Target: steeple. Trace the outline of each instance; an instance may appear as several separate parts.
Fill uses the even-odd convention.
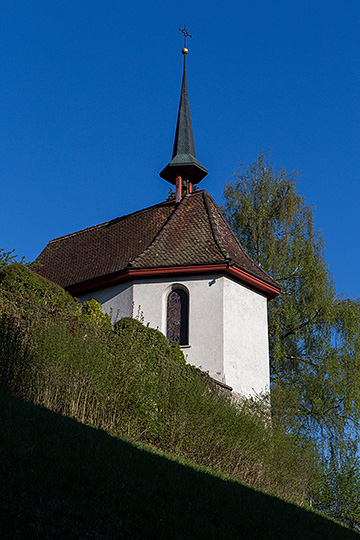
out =
[[[178,202],[181,198],[183,186],[187,192],[191,193],[193,184],[200,182],[208,173],[207,169],[196,159],[194,142],[187,87],[186,68],[186,57],[188,53],[186,46],[186,38],[191,36],[187,33],[186,24],[183,30],[179,29],[184,35],[184,47],[182,51],[184,58],[183,76],[181,93],[172,158],[168,165],[160,172],[160,176],[172,184],[176,185],[176,198]]]

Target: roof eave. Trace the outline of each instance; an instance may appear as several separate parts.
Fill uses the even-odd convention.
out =
[[[196,160],[196,164],[192,161],[181,163],[176,163],[172,164],[171,162],[159,173],[160,177],[166,180],[174,185],[176,184],[176,177],[179,176],[189,180],[194,184],[199,183],[208,173],[207,169],[204,167]]]
[[[269,283],[232,264],[227,261],[222,262],[158,267],[130,268],[126,268],[117,272],[65,287],[68,292],[74,296],[77,296],[97,290],[110,287],[126,281],[138,279],[147,279],[161,277],[176,277],[184,275],[197,275],[215,273],[223,273],[244,284],[267,297],[268,301],[274,298],[280,293],[280,289]]]

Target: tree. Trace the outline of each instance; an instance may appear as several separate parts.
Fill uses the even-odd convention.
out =
[[[360,460],[357,454],[355,445],[348,444],[347,452],[343,454],[342,459],[338,460],[331,456],[324,464],[317,487],[316,498],[316,503],[317,509],[334,518],[343,522],[352,529],[359,529],[360,517]]]
[[[264,154],[260,154],[258,160],[248,168],[240,167],[235,173],[233,181],[225,185],[224,193],[225,205],[223,209],[225,216],[250,256],[279,282],[281,289],[281,296],[269,303],[269,330],[271,377],[271,397],[274,417],[284,422],[288,429],[312,439],[316,443],[325,467],[337,463],[337,471],[346,470],[341,464],[348,455],[347,449],[357,443],[360,433],[360,303],[337,295],[332,278],[324,259],[324,236],[314,229],[312,210],[297,192],[297,172],[288,175],[283,168],[275,172]],[[360,518],[356,516],[356,526],[360,527]]]

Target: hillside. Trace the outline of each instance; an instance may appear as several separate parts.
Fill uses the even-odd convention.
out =
[[[204,468],[185,465],[173,458],[127,441],[112,437],[103,432],[0,392],[0,462],[2,481],[0,485],[0,522],[1,538],[96,539],[110,540],[123,538],[142,539],[226,539],[230,538],[280,540],[355,540],[358,535],[318,515],[257,491]]]
[[[8,538],[83,538],[230,538],[316,538],[351,538],[354,534],[312,513],[283,501],[278,497],[305,505],[315,487],[317,467],[316,455],[307,442],[285,433],[275,422],[269,423],[267,400],[233,402],[210,386],[207,375],[186,364],[179,347],[172,347],[160,332],[143,326],[139,320],[124,319],[112,326],[93,300],[81,307],[66,292],[20,265],[10,265],[0,271],[0,385],[7,393],[1,393],[0,456],[3,476],[0,501],[2,528]]]

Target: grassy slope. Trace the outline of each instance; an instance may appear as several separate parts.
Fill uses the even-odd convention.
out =
[[[0,530],[2,539],[23,538],[75,539],[84,538],[112,540],[121,538],[142,539],[223,539],[234,538],[249,539],[304,540],[308,539],[329,540],[358,538],[358,535],[318,515],[249,488],[203,469],[186,466],[163,455],[114,437],[0,392]]]

